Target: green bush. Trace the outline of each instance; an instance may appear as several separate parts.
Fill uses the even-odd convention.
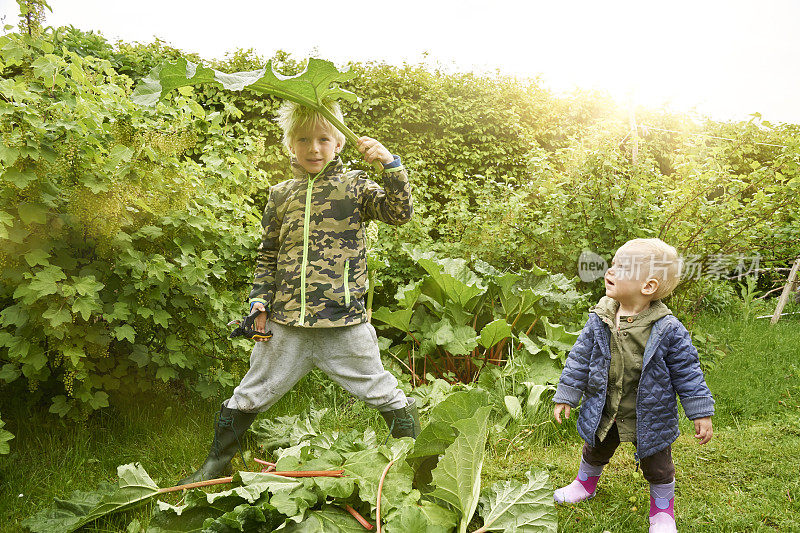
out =
[[[233,384],[232,365],[243,365],[242,357],[232,357],[225,325],[233,313],[241,313],[250,274],[251,251],[259,233],[259,217],[248,197],[238,191],[259,174],[248,165],[249,140],[228,136],[223,127],[225,113],[209,114],[190,98],[180,95],[154,113],[135,107],[129,98],[134,81],[116,71],[109,60],[73,52],[59,40],[59,31],[37,36],[11,34],[0,38],[3,77],[0,81],[0,129],[3,141],[0,147],[0,304],[1,379],[8,384],[24,377],[31,392],[42,387],[54,413],[78,417],[109,404],[109,394],[152,387],[156,381],[182,380],[205,395]],[[185,156],[203,135],[210,139],[196,160]]]

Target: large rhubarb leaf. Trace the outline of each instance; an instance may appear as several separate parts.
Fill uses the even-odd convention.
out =
[[[469,269],[465,260],[448,258],[440,259],[432,259],[421,257],[417,261],[428,273],[447,297],[465,308],[472,299],[485,292],[487,287],[479,277]]]
[[[284,76],[274,72],[270,60],[262,69],[228,74],[199,65],[181,58],[173,63],[166,63],[153,69],[149,75],[140,82],[132,96],[133,102],[143,106],[153,106],[165,95],[176,88],[209,83],[214,84],[228,90],[239,91],[246,89],[257,93],[268,94],[284,99],[292,101],[320,112],[353,143],[357,141],[355,134],[333,115],[324,104],[328,101],[342,99],[354,103],[357,95],[331,84],[348,81],[356,75],[352,71],[340,72],[333,63],[319,59],[309,59],[306,70],[294,76]]]
[[[414,310],[413,308],[400,309],[396,311],[391,311],[386,307],[381,307],[374,311],[372,318],[385,323],[404,332],[408,332],[410,323]]]
[[[485,348],[490,348],[504,339],[512,335],[512,331],[511,326],[507,323],[505,319],[499,318],[485,325],[481,331],[479,339],[480,344]]]
[[[430,455],[440,455],[452,444],[457,435],[455,424],[459,421],[473,417],[478,409],[488,405],[488,394],[480,389],[473,389],[468,391],[460,391],[450,394],[447,398],[437,405],[430,411],[429,422],[422,430],[414,444],[414,448],[408,457],[422,457]]]
[[[492,407],[486,406],[478,409],[473,416],[453,423],[459,434],[452,444],[448,447],[438,465],[433,471],[433,483],[436,487],[432,495],[448,503],[461,514],[459,533],[466,533],[466,529],[478,504],[480,493],[480,478],[484,459],[486,442],[488,434],[488,419]]]
[[[500,531],[508,533],[533,533],[557,531],[557,518],[547,473],[543,471],[534,474],[529,470],[526,474],[528,481],[524,483],[511,480],[497,482],[481,496],[480,502],[484,525],[479,531]]]
[[[258,445],[269,451],[279,448],[295,446],[304,441],[309,440],[321,434],[320,426],[321,420],[328,409],[312,409],[309,417],[300,417],[299,415],[281,416],[274,419],[260,418],[248,430],[255,435]]]
[[[373,449],[346,454],[346,461],[343,466],[346,475],[354,479],[358,487],[359,498],[364,502],[369,503],[372,510],[376,509],[379,482],[383,472],[390,461],[394,461],[385,478],[381,496],[381,507],[382,513],[385,517],[394,509],[419,500],[420,493],[412,488],[412,484],[414,472],[405,459],[413,444],[410,438],[395,439],[389,444]]]
[[[242,504],[215,519],[210,517],[203,524],[203,533],[225,533],[242,531],[247,532],[262,532],[273,531],[286,522],[286,517],[269,504],[255,505]]]
[[[120,479],[117,487],[107,483],[102,483],[96,492],[75,491],[67,500],[55,499],[52,507],[42,511],[24,521],[22,525],[34,532],[49,533],[55,531],[72,532],[84,525],[110,513],[130,509],[142,504],[158,493],[158,488],[141,465],[134,463],[119,466],[117,470]]]
[[[365,530],[353,516],[339,508],[331,505],[325,505],[322,509],[309,512],[307,517],[301,523],[291,523],[285,529],[281,530],[287,533],[363,533]]]
[[[456,513],[429,501],[423,501],[418,505],[410,505],[404,506],[387,519],[385,526],[386,533],[406,533],[410,532],[429,533],[449,533],[458,525],[458,517]]]

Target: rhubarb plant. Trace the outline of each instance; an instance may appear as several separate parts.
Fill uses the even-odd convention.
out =
[[[422,277],[400,287],[395,296],[397,307],[380,307],[373,312],[374,321],[383,323],[382,334],[392,340],[384,352],[401,362],[411,373],[415,385],[430,381],[429,376],[455,383],[478,383],[489,392],[493,403],[514,418],[520,418],[525,408],[536,408],[544,391],[552,388],[557,383],[564,361],[578,334],[551,320],[553,315],[581,304],[585,298],[575,289],[575,281],[536,267],[521,272],[501,272],[479,259],[471,266],[466,260],[439,257],[434,253],[404,245],[405,250],[424,273]]]
[[[240,531],[357,532],[378,521],[379,500],[381,529],[387,533],[415,531],[465,533],[477,513],[484,519],[483,531],[555,531],[556,518],[546,473],[527,473],[528,482],[507,481],[482,492],[481,481],[491,408],[487,392],[475,389],[454,392],[430,411],[430,421],[416,441],[409,438],[393,439],[384,444],[377,443],[374,431],[326,432],[318,429],[322,411],[312,411],[311,418],[289,417],[257,421],[251,431],[262,450],[269,448],[276,472],[240,472],[224,481],[231,487],[211,494],[197,487],[187,491],[178,506],[158,500],[146,531],[153,533],[184,531]],[[26,520],[23,525],[33,531],[73,531],[106,515],[146,503],[167,489],[159,489],[140,465],[119,466],[119,487],[104,483],[94,492],[79,492]],[[415,487],[419,469],[432,469],[432,484]],[[341,477],[322,474],[341,471]],[[279,443],[278,435],[289,435]],[[298,471],[310,476],[300,478]]]

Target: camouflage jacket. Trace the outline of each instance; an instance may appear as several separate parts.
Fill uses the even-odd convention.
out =
[[[266,306],[272,321],[291,326],[316,327],[337,327],[366,322],[366,311],[363,298],[366,291],[367,272],[365,226],[369,220],[379,220],[396,226],[411,220],[412,201],[408,176],[402,165],[385,169],[383,176],[384,188],[367,178],[362,170],[344,173],[341,160],[337,156],[316,176],[311,175],[294,161],[292,167],[294,178],[272,186],[262,220],[263,231],[249,303],[260,301]]]

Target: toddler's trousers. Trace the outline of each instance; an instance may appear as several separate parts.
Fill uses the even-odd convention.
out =
[[[666,484],[674,482],[675,469],[671,453],[671,445],[666,448],[640,460],[640,466],[644,477],[650,484]],[[607,464],[620,443],[619,435],[616,422],[610,429],[604,440],[600,443],[595,436],[595,446],[583,445],[583,460],[591,466],[603,466]]]
[[[383,367],[377,342],[377,336],[372,325],[368,323],[332,328],[308,328],[287,326],[268,321],[266,327],[273,335],[269,341],[256,342],[250,357],[250,368],[225,405],[229,408],[250,412],[261,412],[267,410],[294,386],[299,380],[314,368],[319,368],[335,382],[368,405],[382,411],[404,408],[407,403],[404,393],[398,389],[396,378]]]

